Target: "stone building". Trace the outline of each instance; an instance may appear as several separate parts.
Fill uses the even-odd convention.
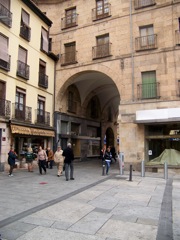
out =
[[[20,160],[29,145],[35,150],[41,145],[44,147],[52,146],[55,133],[53,126],[54,98],[54,88],[55,64],[58,57],[49,51],[49,30],[52,24],[51,20],[41,12],[39,8],[30,0],[0,0],[0,170],[3,171],[7,162],[7,154],[12,146],[14,146]]]
[[[180,151],[180,121],[179,93],[180,75],[180,40],[179,36],[180,22],[180,0],[174,0],[58,0],[35,0],[39,7],[53,22],[50,34],[52,41],[52,48],[55,53],[61,55],[56,67],[55,112],[56,142],[60,141],[63,147],[69,139],[73,144],[76,156],[85,157],[98,155],[100,148],[104,143],[117,147],[117,139],[119,138],[120,151],[124,153],[125,162],[139,163],[144,159],[148,161],[156,157],[166,148],[174,148]]]

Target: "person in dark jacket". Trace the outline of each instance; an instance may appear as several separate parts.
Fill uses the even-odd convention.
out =
[[[71,147],[71,143],[68,143],[67,146],[67,148],[63,150],[63,154],[61,154],[65,157],[64,161],[65,167],[65,173],[66,181],[70,180],[69,179],[69,167],[70,169],[70,179],[73,180],[74,180],[73,173],[74,175],[74,167],[73,163],[74,159],[74,155],[73,151]]]
[[[13,176],[12,172],[13,174],[13,170],[15,166],[15,160],[17,157],[17,156],[16,152],[15,152],[13,147],[12,147],[8,154],[8,163],[10,167],[9,172],[9,177],[12,177]]]
[[[106,174],[108,175],[109,170],[112,158],[112,153],[111,155],[110,147],[108,147],[105,153],[104,157],[106,164]]]

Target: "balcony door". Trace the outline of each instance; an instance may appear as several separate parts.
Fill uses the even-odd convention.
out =
[[[143,99],[152,98],[156,98],[157,96],[157,91],[156,76],[156,72],[154,71],[150,71],[148,72],[142,72],[142,97]]]
[[[109,9],[108,0],[97,0],[96,3],[96,15],[97,19],[100,18],[104,17],[109,15]]]
[[[74,8],[66,10],[66,14],[65,12],[66,18],[65,17],[66,20],[66,27],[71,27],[75,25],[76,25],[76,8]]]
[[[73,43],[65,44],[65,63],[74,63],[76,60],[76,46],[75,42],[71,42]]]
[[[141,39],[140,44],[141,48],[146,48],[151,47],[155,45],[155,41],[154,34],[153,26],[147,26],[145,27],[141,27],[140,30],[140,35]]]
[[[107,35],[99,36],[96,38],[97,40],[96,39],[97,43],[97,56],[95,57],[103,57],[108,56],[110,52],[109,49],[110,51],[109,46],[109,34],[105,34]]]
[[[5,114],[5,90],[6,92],[5,83],[1,81],[0,81],[0,116],[4,116]]]
[[[45,98],[41,96],[38,96],[37,109],[37,122],[40,123],[45,123]]]

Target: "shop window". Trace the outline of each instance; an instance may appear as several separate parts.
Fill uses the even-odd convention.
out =
[[[74,135],[79,135],[79,129],[80,131],[79,127],[80,129],[80,124],[76,123],[71,123],[71,134]]]
[[[61,133],[64,134],[68,134],[68,122],[62,121],[61,122]]]
[[[20,36],[27,40],[28,41],[30,41],[31,31],[31,29],[29,25],[29,20],[30,18],[28,13],[22,9],[21,16],[21,23],[20,32]]]
[[[88,126],[87,129],[87,136],[92,137],[97,137],[98,133],[97,135],[98,132],[98,129],[97,128],[92,126]]]
[[[27,65],[27,50],[21,47],[19,47],[18,59],[17,70],[17,76],[19,76],[26,79],[29,79],[29,65]]]

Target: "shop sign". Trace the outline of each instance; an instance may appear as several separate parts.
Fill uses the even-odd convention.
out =
[[[48,130],[38,129],[34,128],[22,127],[24,126],[11,125],[11,130],[13,134],[18,134],[29,135],[44,136],[51,137],[55,137],[55,135],[54,131]]]

